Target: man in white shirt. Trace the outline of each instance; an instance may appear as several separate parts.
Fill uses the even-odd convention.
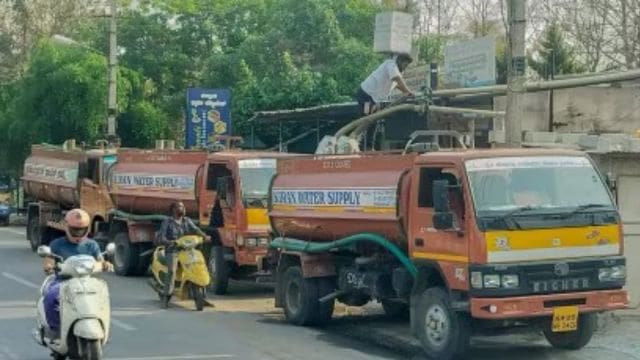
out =
[[[362,82],[356,96],[360,108],[363,114],[367,115],[378,110],[380,102],[387,100],[392,89],[396,86],[405,96],[413,96],[413,91],[408,88],[401,74],[412,61],[411,55],[405,54],[399,54],[387,59]]]

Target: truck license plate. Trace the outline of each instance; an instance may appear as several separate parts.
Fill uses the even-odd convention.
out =
[[[573,331],[577,330],[578,326],[578,318],[579,314],[577,306],[568,306],[564,307],[556,307],[553,309],[552,330],[554,332],[566,332]]]

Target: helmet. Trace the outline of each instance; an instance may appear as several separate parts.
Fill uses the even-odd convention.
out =
[[[67,237],[70,241],[78,243],[85,238],[88,234],[91,221],[89,214],[85,211],[81,209],[73,209],[65,214],[66,229],[66,233]]]

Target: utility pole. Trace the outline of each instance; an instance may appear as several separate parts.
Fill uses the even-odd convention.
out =
[[[524,95],[526,91],[525,86],[525,73],[526,67],[525,52],[526,10],[526,0],[508,0],[509,43],[510,53],[510,60],[508,64],[508,72],[507,101],[505,125],[505,134],[507,147],[520,147],[522,142],[522,121],[524,117]]]
[[[116,126],[117,104],[117,19],[117,7],[116,0],[110,0],[109,33],[109,46],[108,69],[108,98],[107,103],[108,107],[107,122],[107,139],[111,142],[117,142]]]

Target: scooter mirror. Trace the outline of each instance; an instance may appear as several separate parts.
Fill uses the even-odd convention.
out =
[[[111,255],[115,254],[116,250],[116,245],[113,243],[109,243],[106,245],[105,252],[110,255]]]
[[[37,253],[40,257],[44,257],[51,256],[52,254],[51,249],[49,246],[45,245],[42,245],[37,248]]]

